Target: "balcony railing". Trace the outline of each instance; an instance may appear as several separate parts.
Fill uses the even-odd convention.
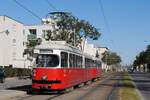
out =
[[[37,38],[37,36],[33,34],[31,34],[27,36],[27,39],[30,40],[36,40]]]

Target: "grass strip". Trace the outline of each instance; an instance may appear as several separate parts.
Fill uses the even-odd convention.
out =
[[[140,96],[138,94],[136,90],[136,86],[135,86],[133,81],[132,80],[131,76],[126,72],[125,74],[124,72],[123,79],[121,82],[122,86],[120,89],[120,99],[123,100],[140,100]]]

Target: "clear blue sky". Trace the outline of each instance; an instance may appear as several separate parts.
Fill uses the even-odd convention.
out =
[[[146,45],[150,44],[150,5],[150,0],[101,0],[103,4],[104,12],[109,25],[109,30],[105,23],[101,10],[100,5],[98,0],[48,0],[60,11],[65,11],[70,12],[77,17],[81,18],[79,19],[84,19],[88,21],[93,25],[98,28],[99,28],[102,33],[102,34],[98,41],[90,41],[90,43],[93,43],[98,46],[105,46],[116,52],[120,54],[123,60],[123,64],[130,63],[134,60],[135,57],[138,53],[146,48]],[[0,7],[0,15],[5,15],[9,16],[26,24],[39,24],[40,20],[33,16],[28,12],[19,6],[11,0],[1,0]],[[38,15],[38,16],[43,17],[48,13],[54,11],[56,11],[48,5],[45,1],[47,0],[17,0]]]

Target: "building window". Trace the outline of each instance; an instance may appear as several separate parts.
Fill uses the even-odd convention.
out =
[[[29,29],[30,34],[36,35],[36,29]]]
[[[30,40],[36,40],[37,38],[36,30],[37,31],[36,29],[29,29],[30,34],[27,36],[27,39]]]
[[[12,42],[15,43],[16,43],[16,39],[13,39]]]

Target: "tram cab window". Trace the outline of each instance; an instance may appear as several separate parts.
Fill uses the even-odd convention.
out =
[[[61,52],[61,67],[68,67],[68,53],[64,52]]]
[[[57,55],[51,54],[40,54],[39,56],[38,54],[36,61],[37,67],[57,67],[59,64],[59,57]]]

